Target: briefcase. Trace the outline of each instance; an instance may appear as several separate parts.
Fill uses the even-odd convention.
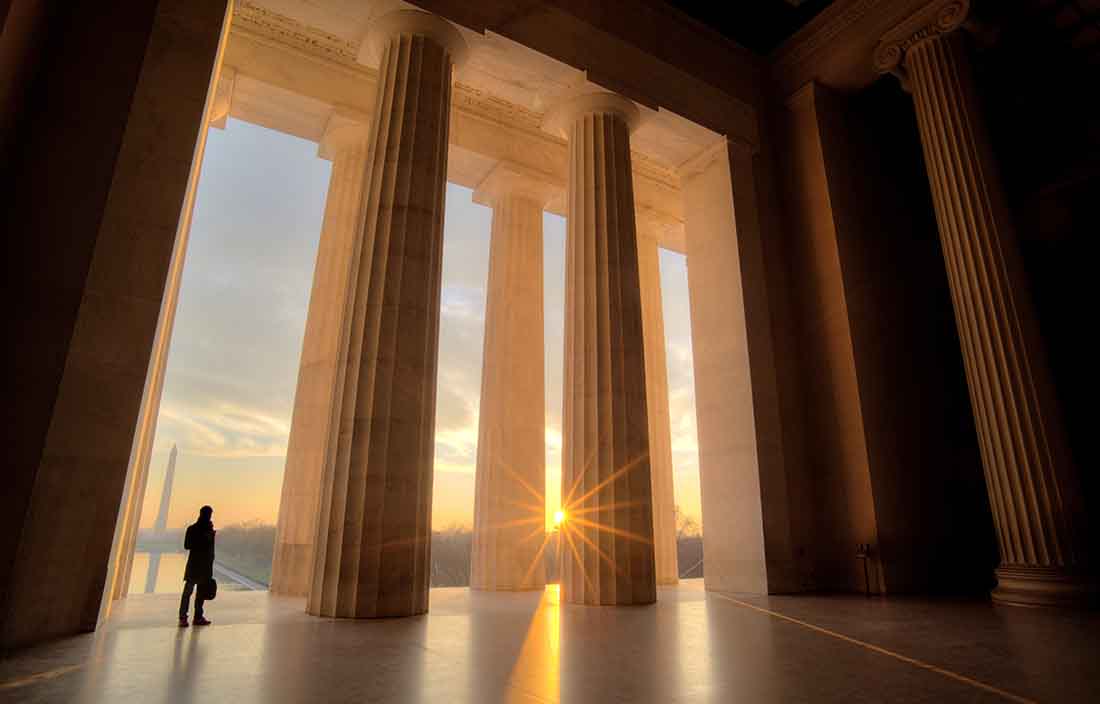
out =
[[[206,601],[211,601],[216,599],[217,593],[217,582],[215,578],[212,577],[200,587],[202,598]]]

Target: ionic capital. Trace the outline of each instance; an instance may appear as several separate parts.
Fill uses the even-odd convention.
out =
[[[565,190],[565,184],[559,182],[552,176],[514,162],[503,161],[498,163],[474,190],[473,199],[475,203],[492,207],[504,197],[519,197],[528,199],[538,203],[540,207],[544,207],[552,200],[563,195]]]
[[[318,157],[328,160],[333,160],[338,152],[347,149],[365,145],[368,139],[371,119],[368,115],[344,106],[337,106],[333,111],[326,125],[324,133],[319,142]]]
[[[382,15],[373,21],[364,43],[365,58],[373,65],[378,65],[386,42],[392,38],[405,34],[423,36],[442,46],[448,52],[453,66],[460,66],[468,56],[468,45],[455,26],[438,15],[416,10],[398,10]]]
[[[543,120],[543,128],[564,138],[567,136],[570,125],[582,116],[589,114],[612,114],[621,118],[632,133],[641,123],[641,113],[633,101],[615,93],[603,91],[577,96],[559,103],[549,110]]]
[[[895,75],[902,82],[903,86],[908,87],[908,78],[906,70],[906,55],[913,46],[951,32],[957,29],[967,22],[970,15],[971,4],[970,0],[934,0],[910,16],[882,37],[873,55],[873,64],[876,71]]]

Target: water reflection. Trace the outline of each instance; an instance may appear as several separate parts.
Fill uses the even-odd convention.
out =
[[[137,551],[134,556],[128,589],[128,594],[157,593],[181,593],[187,558],[186,552],[159,552]],[[220,561],[215,564],[215,575],[219,582],[219,591],[235,591],[249,588],[220,573],[223,568],[234,568],[233,564],[224,564]],[[252,583],[254,589],[258,583]],[[258,588],[265,588],[261,583]]]
[[[186,553],[152,553],[140,551],[135,553],[128,588],[129,594],[148,593],[180,593],[187,558]]]

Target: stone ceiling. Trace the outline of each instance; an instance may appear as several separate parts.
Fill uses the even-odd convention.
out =
[[[320,143],[336,112],[369,122],[373,113],[377,76],[377,52],[365,41],[373,19],[395,9],[415,9],[400,0],[237,0],[211,124],[222,127],[229,116]],[[490,31],[483,34],[459,27],[470,49],[466,63],[455,73],[447,180],[475,189],[500,162],[507,162],[553,184],[562,194],[547,205],[548,211],[565,214],[564,187],[568,172],[568,151],[561,137],[542,128],[543,116],[558,100],[604,88],[588,80],[585,73]],[[724,137],[666,110],[637,105],[643,117],[631,141],[638,223],[667,248],[684,252],[683,218],[679,174],[682,167],[711,152]],[[752,141],[756,135],[729,135]]]
[[[746,48],[758,54],[767,55],[828,6],[832,4],[832,0],[736,0],[732,2],[716,2],[712,0],[665,0],[668,4]]]

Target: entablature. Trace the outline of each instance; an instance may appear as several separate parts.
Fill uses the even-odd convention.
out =
[[[361,46],[348,38],[307,25],[255,3],[238,2],[224,57],[224,73],[233,77],[231,96],[219,95],[224,114],[313,141],[320,141],[336,106],[373,116],[378,72],[361,62]],[[555,98],[591,87],[584,74],[497,36],[480,37],[466,29],[464,35],[471,43],[470,59],[456,74],[452,100],[448,180],[475,189],[500,162],[514,163],[543,172],[564,183],[568,173],[567,143],[541,128],[547,105]],[[645,220],[660,223],[660,231],[674,233],[661,245],[682,252],[682,207],[677,168],[713,143],[719,135],[669,111],[641,106],[642,118],[634,137],[632,155],[637,209],[648,214]],[[546,209],[564,215],[564,199],[554,199]],[[521,63],[514,76],[506,70],[509,59]],[[507,93],[512,100],[501,98],[497,92]]]
[[[874,67],[872,58],[881,38],[900,23],[929,4],[929,0],[836,0],[777,49],[771,56],[776,95],[784,99],[809,82],[814,81],[840,92],[855,92],[875,82],[881,74]]]

